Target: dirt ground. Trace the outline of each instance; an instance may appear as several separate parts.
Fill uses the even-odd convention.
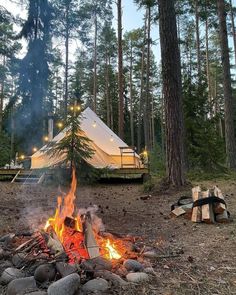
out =
[[[142,236],[147,246],[156,246],[159,250],[162,257],[151,261],[155,274],[151,276],[149,283],[131,288],[113,292],[110,294],[163,294],[167,295],[178,294],[236,294],[236,229],[234,221],[228,224],[195,224],[183,217],[175,218],[169,218],[170,207],[181,195],[191,195],[191,188],[177,193],[150,193],[151,197],[145,201],[139,198],[148,194],[143,191],[143,184],[100,184],[78,187],[76,203],[77,207],[85,207],[95,204],[99,207],[97,214],[101,217],[106,227],[107,231],[111,230],[123,234]],[[35,228],[43,225],[48,216],[53,214],[57,198],[61,191],[67,191],[68,188],[61,188],[43,185],[25,185],[14,183],[0,182],[0,234]],[[210,187],[215,184],[219,186],[224,194],[232,218],[236,220],[236,181],[216,181],[196,183],[205,187]]]

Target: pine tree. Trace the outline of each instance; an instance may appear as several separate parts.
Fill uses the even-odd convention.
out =
[[[66,162],[70,162],[71,170],[73,166],[77,170],[81,169],[81,165],[83,164],[85,160],[90,158],[93,154],[93,150],[90,146],[91,140],[87,138],[83,131],[81,130],[80,123],[81,117],[80,110],[81,106],[75,104],[70,107],[70,111],[65,122],[65,127],[66,133],[65,137],[61,140],[51,149],[50,149],[48,153],[54,156],[59,156],[65,153],[66,155]]]

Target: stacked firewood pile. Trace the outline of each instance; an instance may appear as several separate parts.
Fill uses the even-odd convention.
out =
[[[217,222],[222,223],[230,222],[229,213],[227,210],[226,203],[223,195],[220,189],[216,185],[211,189],[205,190],[201,190],[200,186],[197,186],[192,189],[192,199],[186,198],[184,197],[178,201],[178,203],[173,205],[171,215],[176,217],[177,216],[184,215],[193,222],[198,222],[213,223]]]
[[[126,288],[130,283],[134,283],[146,281],[150,279],[154,273],[151,262],[151,258],[158,258],[158,251],[154,248],[146,247],[142,239],[136,237],[126,236],[119,237],[127,249],[120,259],[107,259],[101,256],[85,259],[78,260],[77,262],[69,263],[70,259],[57,238],[43,231],[14,234],[8,234],[0,238],[0,294],[15,295],[34,295],[61,295],[90,294],[93,292],[104,292],[112,287]],[[104,232],[104,235],[117,239],[118,237],[113,234]]]

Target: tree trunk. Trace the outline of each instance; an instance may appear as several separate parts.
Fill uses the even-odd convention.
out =
[[[94,102],[93,100],[94,111],[96,114],[97,110],[97,28],[97,14],[95,11],[94,22],[95,29],[94,44],[94,69],[93,86],[93,90]]]
[[[131,144],[134,148],[134,124],[133,107],[133,46],[132,41],[131,39],[130,58],[130,75],[129,79],[130,89],[130,121],[131,139]]]
[[[69,49],[69,2],[66,7],[66,24],[65,49],[65,88],[64,105],[64,117],[66,120],[67,115],[68,99],[68,73]]]
[[[151,114],[150,105],[150,50],[151,38],[150,34],[151,26],[151,9],[150,5],[147,9],[148,13],[147,18],[147,57],[146,76],[146,91],[144,107],[144,129],[145,145],[147,150],[150,151],[151,147],[150,140],[150,112]]]
[[[124,137],[124,102],[123,93],[124,89],[123,88],[123,59],[122,40],[122,0],[118,0],[117,2],[118,20],[118,79],[119,99],[119,125],[118,123],[119,129],[119,136],[122,140]]]
[[[207,7],[208,1],[206,1],[205,6],[206,14],[205,31],[205,36],[206,54],[206,73],[207,77],[208,93],[208,99],[210,111],[210,115],[212,118],[212,105],[211,107],[212,99],[211,81],[210,72],[209,55],[209,48],[208,31],[208,24]]]
[[[195,0],[195,16],[196,32],[196,39],[197,55],[197,60],[198,76],[198,80],[200,80],[201,76],[201,58],[200,45],[200,41],[199,24],[199,11],[198,0]]]
[[[183,111],[182,100],[181,77],[180,55],[179,51],[177,34],[176,19],[174,4],[174,0],[159,0],[159,21],[160,37],[161,49],[162,65],[163,89],[165,104],[166,139],[166,157],[167,179],[170,185],[181,186],[185,184],[184,163],[184,149],[183,126]]]
[[[144,37],[142,49],[141,66],[141,75],[140,88],[139,107],[138,118],[138,122],[137,147],[138,152],[142,151],[141,150],[141,140],[142,116],[143,98],[144,79],[145,63],[145,56],[146,42],[146,38],[147,20],[147,11],[146,9],[145,18],[144,33]]]
[[[235,140],[234,123],[233,119],[234,115],[233,99],[232,94],[230,67],[229,51],[228,42],[226,19],[225,3],[224,0],[217,0],[217,6],[219,22],[219,32],[220,36],[221,52],[223,71],[223,84],[224,100],[225,122],[225,136],[226,146],[227,164],[229,168],[236,168],[236,155]]]
[[[109,86],[110,88],[109,81],[109,73],[108,58],[109,60],[108,56],[108,53],[106,53],[106,71],[105,80],[106,102],[106,118],[107,126],[110,127],[111,127],[110,112],[110,90]]]
[[[232,28],[233,40],[234,46],[234,50],[235,66],[236,64],[236,33],[234,20],[234,16],[232,4],[232,0],[230,0],[230,13]]]

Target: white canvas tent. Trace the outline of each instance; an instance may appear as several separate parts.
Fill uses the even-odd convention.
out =
[[[124,142],[89,108],[87,108],[82,112],[81,129],[85,134],[91,141],[91,147],[94,151],[92,158],[88,159],[87,162],[96,168],[103,168],[118,169],[123,167],[136,168],[141,168],[140,158],[133,150],[128,148],[128,145]],[[42,148],[32,155],[31,160],[31,169],[37,169],[54,167],[65,161],[66,154],[57,155],[53,156],[48,154],[48,150],[54,145],[64,138],[67,130],[65,129],[54,137],[50,143],[42,147]],[[121,151],[120,147],[124,148],[125,153],[121,155]]]

